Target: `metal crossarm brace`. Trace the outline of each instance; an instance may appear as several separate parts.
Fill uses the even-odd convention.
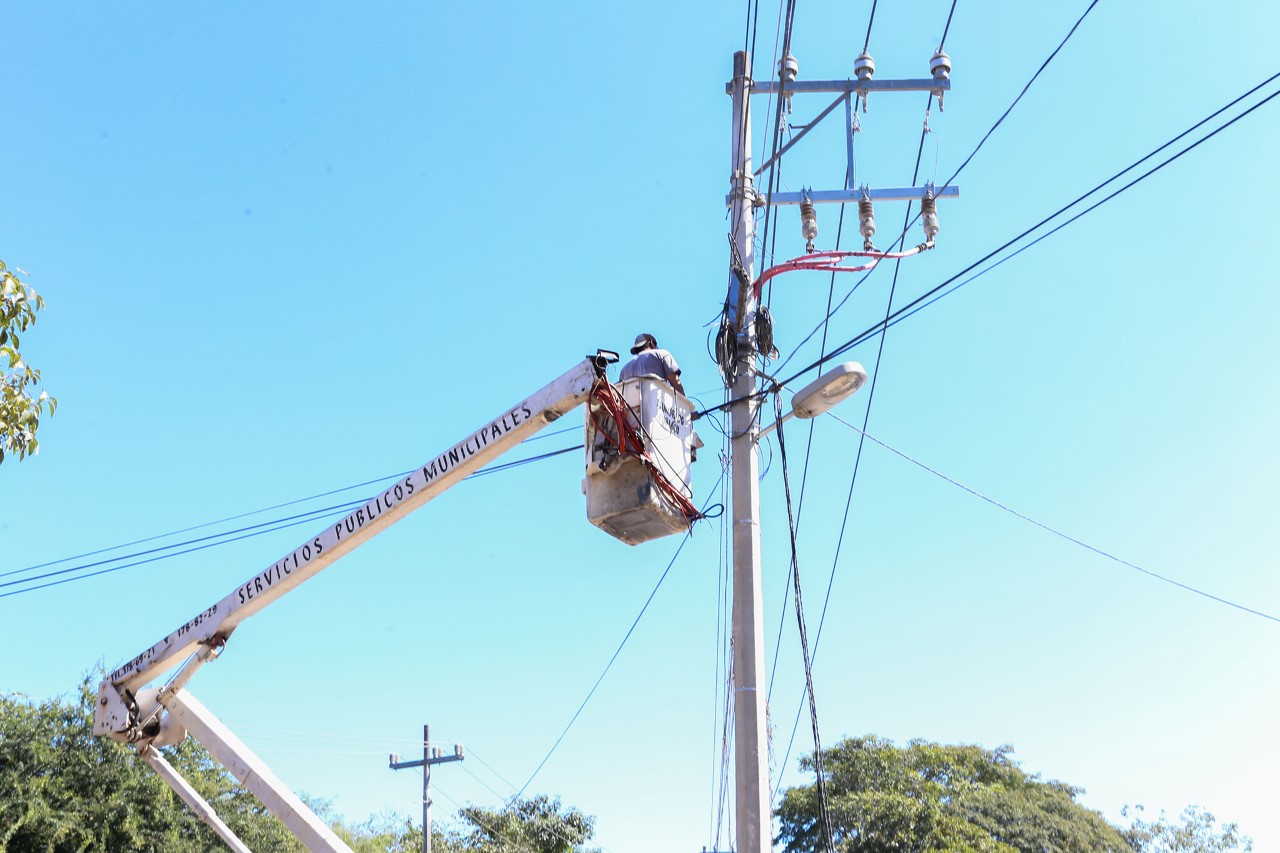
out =
[[[857,93],[880,92],[906,92],[915,91],[944,92],[950,91],[950,80],[926,79],[906,79],[858,80],[852,79],[821,81],[798,81],[782,84],[776,81],[753,81],[750,88],[750,94],[778,94],[783,92],[793,94],[853,92]],[[726,84],[725,92],[732,95],[732,82]]]
[[[812,204],[835,203],[848,203],[855,204],[864,197],[862,189],[850,189],[848,190],[832,190],[810,191],[806,193],[795,192],[775,193],[769,196],[760,196],[761,204],[767,203],[773,205],[798,205],[807,198]],[[866,197],[872,201],[921,200],[929,190],[925,187],[891,187],[866,190]],[[954,185],[933,189],[933,197],[939,199],[953,199],[959,197],[959,188]]]

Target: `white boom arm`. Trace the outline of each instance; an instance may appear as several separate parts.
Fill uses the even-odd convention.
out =
[[[237,626],[360,545],[582,403],[616,355],[602,352],[590,357],[525,400],[507,410],[447,450],[431,459],[342,519],[329,526],[235,588],[229,594],[108,675],[100,685],[95,711],[94,734],[138,745],[144,759],[155,750],[151,742],[160,735],[162,706],[174,717],[192,719],[193,697],[180,690],[200,666],[217,656]],[[276,813],[292,827],[297,816],[293,803],[302,804],[272,776],[262,791],[253,789],[273,812],[281,804],[286,814]],[[220,739],[205,744],[225,766],[234,767],[253,757],[236,739]],[[140,688],[186,658],[186,662],[153,698],[139,702]],[[217,720],[198,704],[200,720]],[[169,773],[161,772],[174,788]]]

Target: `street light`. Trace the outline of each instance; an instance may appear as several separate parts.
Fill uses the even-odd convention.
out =
[[[776,423],[758,432],[757,439],[776,429],[780,423],[793,417],[811,419],[825,413],[858,391],[867,380],[867,373],[859,362],[846,362],[818,378],[795,394],[792,401],[792,411]]]
[[[826,412],[858,391],[867,380],[867,373],[859,362],[846,362],[807,385],[796,394],[792,402],[792,414],[802,419],[811,419]]]

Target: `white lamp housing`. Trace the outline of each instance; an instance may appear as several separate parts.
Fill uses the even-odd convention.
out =
[[[858,391],[867,380],[867,373],[861,364],[856,362],[846,362],[820,377],[799,391],[794,397],[792,403],[792,411],[795,416],[802,419],[811,419],[826,412]]]

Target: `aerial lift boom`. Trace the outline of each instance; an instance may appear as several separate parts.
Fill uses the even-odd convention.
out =
[[[348,847],[242,743],[183,688],[200,666],[218,656],[237,626],[324,569],[333,562],[587,400],[597,383],[607,383],[605,368],[618,357],[609,351],[600,351],[422,465],[342,519],[320,531],[279,560],[239,584],[230,593],[109,674],[100,684],[95,710],[94,734],[134,745],[142,756],[234,851],[248,849],[160,754],[157,747],[181,741],[190,732],[312,850],[348,851]],[[180,662],[182,666],[160,687],[144,687]]]

